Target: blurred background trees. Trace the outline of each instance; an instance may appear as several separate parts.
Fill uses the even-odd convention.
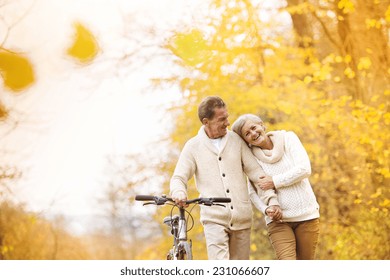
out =
[[[295,131],[308,151],[312,165],[311,182],[321,208],[321,232],[317,259],[390,259],[389,234],[390,230],[389,149],[390,49],[389,44],[390,6],[388,1],[378,0],[294,0],[280,1],[238,0],[212,0],[206,14],[196,26],[184,26],[171,31],[165,45],[159,47],[157,54],[165,59],[169,69],[153,80],[153,87],[177,87],[181,93],[167,110],[167,135],[141,154],[110,157],[107,164],[111,179],[101,200],[107,214],[95,232],[85,236],[74,236],[65,230],[65,221],[60,216],[50,221],[26,210],[23,205],[14,204],[10,198],[3,195],[21,173],[17,168],[0,167],[0,259],[163,259],[172,243],[167,228],[161,224],[162,218],[170,213],[168,207],[147,208],[132,200],[135,194],[168,194],[170,179],[181,149],[186,141],[197,133],[200,125],[196,112],[199,103],[206,95],[220,95],[228,105],[231,123],[242,113],[256,113],[264,119],[269,130],[285,129]],[[262,214],[255,210],[252,238],[251,255],[252,259],[274,259],[275,255],[269,242]],[[190,233],[194,246],[195,259],[207,259],[202,229],[199,220],[199,211],[196,206],[192,211],[195,221],[194,229]],[[72,48],[85,45],[93,57],[100,52],[91,32],[76,23],[76,38]],[[0,70],[8,73],[10,53],[3,44],[0,53]],[[10,108],[3,106],[0,99],[0,122],[6,118]],[[150,41],[136,41],[136,49],[150,48]],[[189,185],[191,198],[197,196],[193,180]],[[130,53],[122,58],[132,68]],[[147,34],[157,36],[156,29]],[[80,53],[70,48],[69,53]],[[81,43],[86,37],[88,44]]]
[[[321,233],[318,255],[319,259],[390,259],[389,234],[390,225],[389,218],[389,128],[390,119],[389,108],[390,54],[389,41],[390,7],[387,1],[279,1],[271,3],[266,1],[212,1],[212,7],[203,27],[177,31],[167,46],[176,57],[175,62],[184,69],[173,81],[179,85],[184,96],[174,111],[177,117],[171,137],[172,148],[180,149],[189,138],[196,134],[200,124],[196,116],[196,109],[201,99],[208,95],[219,95],[228,103],[231,122],[242,113],[252,113],[260,115],[268,125],[268,130],[283,129],[295,131],[303,142],[311,159],[313,170],[311,181],[321,207]],[[274,257],[267,239],[261,215],[256,213],[253,236],[252,258],[257,259]]]

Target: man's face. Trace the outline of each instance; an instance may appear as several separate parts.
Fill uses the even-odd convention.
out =
[[[205,126],[205,131],[209,138],[214,139],[222,137],[226,135],[227,133],[227,128],[230,124],[228,120],[228,114],[227,109],[222,107],[220,108],[216,107],[214,110],[215,113],[213,118],[211,119],[206,118],[202,121]]]

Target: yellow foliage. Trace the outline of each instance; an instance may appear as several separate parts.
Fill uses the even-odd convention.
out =
[[[366,21],[365,21],[367,29],[374,28],[380,29],[382,25],[381,22],[375,19],[366,19]]]
[[[340,56],[336,56],[335,58],[335,62],[339,63],[343,62],[343,58]]]
[[[192,66],[196,66],[200,63],[202,63],[210,57],[210,52],[207,47],[206,42],[203,38],[202,34],[199,30],[193,29],[188,33],[178,34],[171,39],[170,43],[167,47],[178,57],[179,57],[183,60],[185,64]]]
[[[88,29],[82,24],[77,21],[74,25],[75,35],[71,47],[67,50],[67,54],[74,58],[78,61],[82,63],[88,63],[92,61],[97,55],[99,50],[99,47],[95,37],[92,32]]]
[[[385,209],[386,208],[390,208],[390,199],[386,199],[388,198],[384,199],[385,200],[381,202],[380,205],[382,207]]]
[[[358,65],[358,69],[361,70],[367,69],[367,70],[371,68],[372,63],[369,57],[364,57],[360,58]]]
[[[349,79],[353,79],[356,75],[354,71],[349,67],[348,67],[344,70],[344,73]]]
[[[340,0],[338,3],[338,8],[342,10],[344,14],[346,14],[351,13],[355,11],[355,7],[354,3],[350,0]]]
[[[385,13],[385,18],[387,22],[390,22],[390,4],[387,8],[386,12]]]
[[[354,200],[355,205],[356,204],[358,204],[362,203],[362,200],[361,199],[358,199]]]
[[[293,6],[288,6],[290,7],[285,8],[285,12],[286,11],[291,14],[303,14],[315,10],[314,6],[310,3],[308,2],[304,2]]]
[[[31,85],[35,82],[35,77],[33,67],[29,59],[22,55],[16,53],[5,51],[0,51],[0,73],[3,78],[5,87],[6,87],[12,91],[17,92],[25,89]]]
[[[349,54],[344,57],[344,62],[348,64],[349,63],[352,61],[352,56]]]
[[[247,3],[238,6],[247,8],[245,18],[223,1],[219,1],[220,20],[210,21],[208,28],[215,31],[211,36],[197,35],[207,41],[203,43],[205,53],[213,49],[211,57],[198,61],[201,50],[190,52],[175,50],[180,56],[180,64],[191,72],[182,79],[177,81],[185,95],[180,105],[174,111],[177,115],[177,124],[170,137],[176,148],[195,135],[200,124],[196,116],[197,105],[204,96],[217,94],[227,102],[231,122],[244,113],[259,114],[266,122],[268,130],[284,129],[295,131],[303,143],[311,160],[313,173],[310,180],[321,207],[321,232],[318,259],[390,259],[390,249],[388,243],[388,233],[390,229],[390,222],[388,218],[390,193],[389,185],[390,135],[387,128],[390,123],[388,77],[386,71],[389,67],[380,59],[378,45],[368,40],[360,47],[362,41],[356,39],[367,35],[379,40],[378,30],[367,30],[354,11],[361,11],[362,6],[355,1],[338,1],[338,6],[346,15],[340,19],[355,24],[346,36],[361,43],[354,45],[355,50],[343,50],[329,47],[327,38],[318,38],[327,34],[318,33],[313,37],[326,44],[307,49],[295,46],[290,37],[279,34],[272,27],[273,21],[265,25],[253,18],[257,11]],[[254,224],[252,258],[274,258],[272,249],[261,225]],[[305,14],[305,4],[287,8],[290,14]],[[225,44],[238,36],[245,38],[240,45]],[[331,23],[327,27],[335,39],[338,31]],[[236,28],[226,28],[233,20]],[[192,64],[191,55],[198,63]],[[252,26],[256,26],[258,33],[254,32]],[[236,0],[236,4],[245,2]],[[260,250],[264,245],[267,250]],[[357,91],[361,92],[359,99]]]
[[[13,260],[38,260],[61,259],[86,259],[91,258],[86,249],[83,245],[80,239],[75,238],[62,229],[51,224],[47,221],[31,213],[26,213],[21,206],[16,206],[9,203],[0,203],[0,259]]]

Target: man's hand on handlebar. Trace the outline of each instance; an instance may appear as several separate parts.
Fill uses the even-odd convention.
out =
[[[178,206],[186,208],[190,205],[186,204],[187,199],[187,195],[182,191],[178,191],[173,194],[172,195],[172,199]]]

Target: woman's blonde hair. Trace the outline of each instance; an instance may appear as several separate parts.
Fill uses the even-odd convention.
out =
[[[246,114],[242,115],[232,124],[231,129],[233,131],[239,135],[240,137],[244,139],[243,135],[242,134],[242,129],[245,124],[248,120],[252,121],[255,123],[262,124],[263,122],[261,118],[260,117],[253,114]]]

